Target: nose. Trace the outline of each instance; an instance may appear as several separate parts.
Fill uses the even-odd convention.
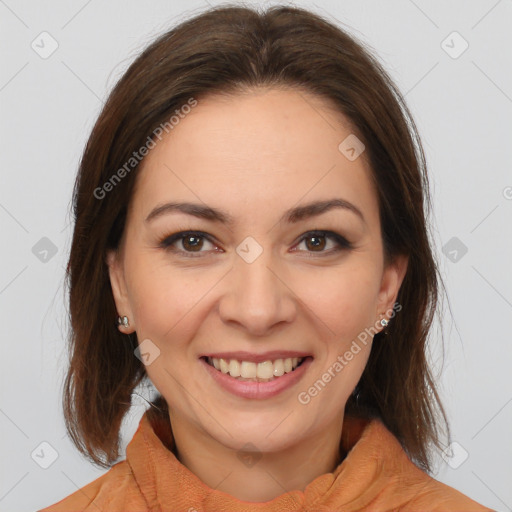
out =
[[[264,251],[255,261],[249,263],[237,255],[232,269],[225,281],[225,291],[219,304],[219,313],[223,322],[229,324],[236,324],[248,334],[256,336],[264,336],[279,324],[292,323],[297,313],[297,299],[293,292],[293,284],[280,266],[273,261],[268,251]]]

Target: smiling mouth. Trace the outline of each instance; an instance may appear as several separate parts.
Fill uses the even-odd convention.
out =
[[[257,363],[249,361],[240,361],[235,359],[227,360],[220,358],[202,357],[206,362],[220,372],[229,375],[239,381],[256,382],[267,382],[276,380],[286,374],[291,373],[303,363],[307,359],[311,359],[311,356],[299,358],[290,358],[270,360]]]

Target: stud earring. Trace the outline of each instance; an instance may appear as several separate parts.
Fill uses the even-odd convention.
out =
[[[124,327],[128,327],[129,325],[129,320],[127,316],[122,316],[124,317],[119,316],[118,317],[117,321],[118,325],[122,325]]]
[[[387,327],[389,324],[388,320],[387,320],[384,318],[383,317],[380,321],[381,326],[383,327]]]

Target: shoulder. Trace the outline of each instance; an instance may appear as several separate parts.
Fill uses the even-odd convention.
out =
[[[147,504],[139,489],[129,465],[126,461],[121,461],[113,466],[110,470],[98,478],[57,503],[41,510],[38,512],[96,512],[100,510],[107,510],[111,512],[126,512],[128,505],[142,511]]]
[[[346,463],[345,479],[349,476],[350,481],[355,484],[361,482],[364,486],[360,493],[367,495],[368,510],[375,509],[408,511],[451,512],[481,512],[493,510],[480,504],[456,489],[439,481],[415,464],[408,455],[399,441],[387,428],[379,418],[373,418],[369,420],[347,419],[344,448],[349,449]]]
[[[493,510],[478,503],[468,496],[456,489],[438,480],[414,464],[403,451],[400,458],[398,456],[399,466],[401,470],[396,473],[399,475],[399,481],[395,481],[391,487],[396,489],[396,491],[402,490],[404,494],[404,500],[399,509],[404,511],[417,510],[433,512],[493,512]]]
[[[401,489],[404,493],[404,501],[400,509],[406,511],[417,510],[433,512],[493,512],[493,510],[480,504],[458,490],[438,480],[433,476],[420,468],[410,460],[403,451],[402,457],[398,459],[400,461],[401,471],[397,472],[399,476],[400,481],[395,483],[397,492]]]
[[[494,510],[480,504],[458,490],[443,483],[423,472],[423,477],[417,479],[416,483],[409,488],[409,498],[400,510],[420,510],[436,512],[494,512]]]

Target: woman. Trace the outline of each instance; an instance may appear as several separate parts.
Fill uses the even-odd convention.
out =
[[[221,7],[192,18],[159,38],[136,59],[112,92],[94,128],[82,158],[74,196],[75,227],[68,268],[72,327],[70,368],[66,379],[64,402],[67,427],[76,446],[95,463],[108,467],[119,459],[119,430],[135,389],[148,378],[160,393],[142,419],[125,458],[103,476],[45,511],[96,510],[111,511],[464,510],[490,510],[431,477],[431,447],[444,448],[439,434],[446,417],[426,360],[427,337],[437,303],[439,277],[429,242],[426,220],[430,204],[424,156],[414,123],[399,93],[377,61],[347,34],[318,16],[298,8],[274,7],[263,13],[240,7]]]

